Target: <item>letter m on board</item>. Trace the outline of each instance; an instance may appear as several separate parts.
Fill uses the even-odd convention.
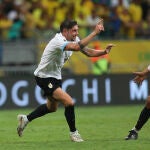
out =
[[[132,81],[130,81],[129,85],[130,83],[130,98],[132,101],[137,100],[141,100],[142,99],[146,100],[146,99],[148,95],[148,83],[145,79],[140,86],[139,86],[135,83]]]

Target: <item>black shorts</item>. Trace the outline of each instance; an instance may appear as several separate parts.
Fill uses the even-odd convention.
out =
[[[62,81],[55,78],[50,77],[48,78],[42,78],[35,76],[35,79],[38,86],[43,90],[44,94],[44,96],[52,96],[53,92],[59,87],[62,87]]]

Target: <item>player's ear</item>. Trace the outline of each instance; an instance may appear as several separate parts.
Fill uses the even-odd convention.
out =
[[[65,27],[62,32],[62,33],[66,33],[68,31]]]

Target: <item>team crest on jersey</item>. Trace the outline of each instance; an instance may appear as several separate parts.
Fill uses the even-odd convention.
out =
[[[48,85],[49,88],[53,88],[53,86],[50,82]]]

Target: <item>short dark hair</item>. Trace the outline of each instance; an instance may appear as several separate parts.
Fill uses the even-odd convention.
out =
[[[60,28],[60,32],[64,31],[62,30],[65,29],[70,29],[74,26],[77,25],[77,21],[73,20],[65,20],[61,23]]]

